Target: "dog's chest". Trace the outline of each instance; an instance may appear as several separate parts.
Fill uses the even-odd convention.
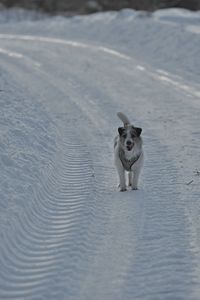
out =
[[[119,149],[119,157],[125,170],[127,171],[131,171],[132,166],[137,162],[140,157],[140,155],[135,155],[130,153],[130,155],[126,155],[125,151],[123,149]]]

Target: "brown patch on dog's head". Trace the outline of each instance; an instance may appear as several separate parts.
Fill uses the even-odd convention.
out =
[[[142,128],[138,127],[134,127],[135,130],[138,137],[140,136],[142,132]]]

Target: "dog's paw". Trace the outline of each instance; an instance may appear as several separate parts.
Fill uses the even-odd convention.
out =
[[[138,190],[138,187],[132,187],[132,190]]]
[[[120,192],[125,192],[127,190],[126,187],[122,187],[121,189],[120,187]]]

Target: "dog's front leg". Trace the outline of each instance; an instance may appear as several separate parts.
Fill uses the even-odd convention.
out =
[[[133,172],[131,171],[129,172],[128,173],[128,185],[131,186],[132,186],[133,174]]]
[[[139,173],[137,172],[135,173],[134,173],[131,185],[131,187],[133,190],[137,190],[138,188]]]
[[[125,176],[125,171],[121,163],[121,161],[117,161],[116,164],[117,169],[119,177],[120,182],[119,187],[120,187],[120,191],[126,191],[126,187]]]
[[[131,183],[131,187],[133,190],[137,190],[138,189],[138,185],[139,177],[141,169],[139,165],[138,167],[134,168],[132,179]]]
[[[133,190],[137,190],[138,188],[138,184],[139,178],[143,164],[144,158],[142,153],[141,156],[138,161],[137,161],[135,165],[133,165],[132,169],[133,173],[132,182],[131,186]]]
[[[121,192],[126,191],[125,175],[125,170],[121,168],[122,169],[118,170],[119,177],[120,181],[120,190]]]

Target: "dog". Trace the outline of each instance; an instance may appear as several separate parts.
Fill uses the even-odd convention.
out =
[[[120,184],[119,185],[120,191],[122,192],[127,190],[126,181],[126,171],[128,174],[128,185],[134,190],[138,190],[138,182],[141,171],[143,165],[144,157],[142,144],[143,144],[142,137],[141,139],[142,128],[133,126],[130,122],[128,118],[122,113],[118,111],[117,115],[122,122],[123,122],[124,126],[118,128],[118,136],[115,137],[114,144],[114,160],[115,164],[119,177]]]

